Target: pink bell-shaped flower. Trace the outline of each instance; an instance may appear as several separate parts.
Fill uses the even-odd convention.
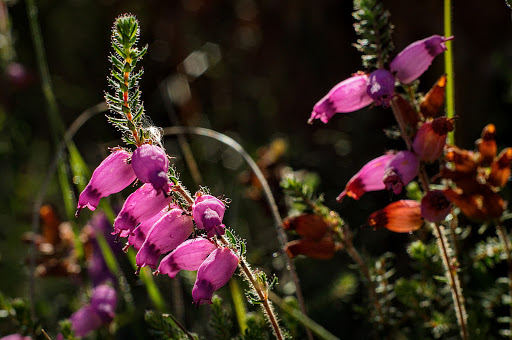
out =
[[[196,199],[192,207],[194,221],[198,229],[205,229],[208,237],[212,237],[216,235],[222,235],[225,233],[224,229],[225,227],[222,221],[226,208],[223,202],[214,196],[199,194]]]
[[[198,238],[187,240],[180,245],[173,251],[163,258],[156,273],[167,274],[170,278],[174,278],[178,273],[179,271],[184,270],[193,271],[198,270],[201,265],[206,259],[217,247],[213,242],[206,238],[198,237]]]
[[[111,194],[119,192],[132,183],[136,177],[131,165],[128,162],[131,156],[129,152],[120,148],[114,150],[94,171],[88,184],[82,192],[79,197],[76,216],[78,216],[82,208],[87,207],[93,212],[98,205],[101,198],[109,196]]]
[[[200,305],[204,303],[211,303],[213,292],[226,284],[234,273],[239,263],[239,259],[231,249],[222,247],[215,249],[201,265],[198,270],[197,277],[192,292],[193,300],[196,305]]]
[[[183,213],[185,212],[178,208],[174,208],[162,216],[152,227],[136,256],[136,263],[138,267],[148,266],[152,268],[156,268],[161,255],[175,249],[189,237],[194,230],[192,219],[189,215]]]
[[[169,162],[167,155],[163,149],[155,145],[149,144],[145,144],[138,147],[133,153],[131,164],[136,175],[139,180],[144,183],[151,183],[156,190],[162,192],[167,195],[170,192],[172,184],[168,178]]]
[[[372,160],[363,166],[358,173],[355,174],[349,181],[346,186],[344,191],[336,198],[339,203],[346,196],[352,197],[354,199],[358,200],[365,192],[372,191],[382,190],[386,188],[383,180],[389,161],[393,159],[394,155],[390,153],[379,157]]]
[[[419,162],[415,154],[409,151],[401,151],[396,153],[386,166],[385,173],[383,179],[386,189],[391,190],[396,194],[399,194],[405,186],[415,178],[419,170]]]
[[[314,119],[320,119],[323,123],[327,123],[330,118],[336,113],[343,113],[356,111],[368,105],[372,102],[372,98],[367,93],[367,88],[368,76],[365,74],[357,74],[341,82],[328,92],[326,96],[319,101],[314,107],[310,118],[307,122],[311,124]]]
[[[396,56],[390,64],[390,71],[394,74],[397,79],[403,83],[408,84],[420,77],[430,66],[435,57],[446,50],[445,42],[454,38],[452,37],[447,38],[439,35],[434,35],[425,39],[417,41],[409,45]]]
[[[76,336],[82,337],[97,329],[104,324],[110,323],[113,319],[115,315],[115,310],[117,302],[117,294],[114,288],[107,285],[100,285],[95,287],[90,303],[84,306],[76,312],[71,315],[70,320]]]
[[[153,226],[164,214],[168,212],[168,208],[167,207],[152,217],[140,223],[128,237],[127,243],[123,249],[126,253],[129,247],[133,245],[134,249],[138,251],[141,247],[145,240],[149,232]]]
[[[126,237],[135,229],[137,225],[152,217],[163,209],[164,207],[172,202],[172,196],[168,197],[154,189],[150,183],[146,183],[127,198],[122,208],[114,222],[114,234],[120,234],[121,237]]]
[[[390,102],[393,97],[394,93],[395,82],[395,78],[388,70],[379,69],[371,73],[369,77],[366,90],[368,95],[372,98],[376,105],[381,105],[388,108]]]

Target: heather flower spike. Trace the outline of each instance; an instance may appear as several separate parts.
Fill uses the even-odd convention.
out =
[[[80,212],[83,207],[87,207],[91,210],[94,211],[98,205],[101,198],[109,196],[111,194],[119,192],[132,183],[136,177],[131,165],[129,163],[131,155],[128,151],[119,148],[114,150],[93,172],[91,179],[86,187],[82,192],[79,197],[76,216],[79,216]]]
[[[394,95],[394,86],[396,80],[408,84],[420,77],[428,68],[436,56],[446,50],[445,42],[454,38],[452,37],[447,38],[437,35],[415,42],[408,46],[395,57],[391,63],[389,71],[381,68],[372,72],[369,76],[363,73],[359,73],[343,81],[337,85],[323,98],[314,106],[310,119],[307,122],[311,124],[314,119],[320,119],[323,123],[327,123],[330,118],[336,113],[344,113],[356,111],[374,102],[378,105],[388,106]]]
[[[175,249],[191,235],[194,229],[191,217],[183,213],[182,209],[174,208],[161,217],[152,227],[136,256],[136,263],[138,267],[148,266],[152,268],[156,268],[159,259],[161,255]]]
[[[184,270],[193,271],[198,270],[201,265],[206,259],[217,247],[213,242],[207,239],[198,236],[198,238],[187,240],[180,245],[173,251],[163,258],[156,273],[159,274],[165,274],[172,278],[173,278],[177,275],[179,271]]]
[[[400,200],[390,204],[383,209],[371,214],[368,220],[368,224],[375,229],[384,227],[393,232],[404,233],[411,232],[418,229],[422,226],[423,222],[421,215],[420,203],[413,200]]]
[[[137,226],[137,225],[152,217],[172,202],[172,197],[167,197],[163,194],[155,190],[151,184],[146,183],[127,198],[122,208],[114,222],[114,234],[120,234],[121,237],[127,237]]]
[[[145,144],[138,147],[133,154],[131,163],[134,171],[140,182],[147,183],[151,183],[155,190],[160,191],[167,195],[169,194],[172,184],[168,178],[169,160],[164,150],[156,145],[149,144]]]
[[[199,194],[196,199],[192,207],[192,211],[194,220],[198,229],[205,229],[208,237],[212,237],[216,235],[222,235],[225,233],[224,229],[225,227],[222,221],[226,208],[223,202],[214,196]]]
[[[226,284],[234,273],[238,265],[239,259],[235,253],[229,248],[222,247],[215,249],[201,265],[198,270],[196,280],[192,292],[193,299],[196,306],[206,303],[212,304],[211,303],[213,292]]]

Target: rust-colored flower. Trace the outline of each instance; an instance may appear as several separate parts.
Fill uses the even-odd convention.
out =
[[[391,231],[401,233],[405,233],[414,231],[420,228],[423,224],[421,213],[420,203],[413,200],[400,200],[390,204],[383,209],[375,212],[371,214],[368,220],[368,224],[375,229],[383,227]]]

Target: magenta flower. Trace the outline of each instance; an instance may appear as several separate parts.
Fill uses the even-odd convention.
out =
[[[445,42],[454,38],[452,37],[447,38],[437,35],[430,36],[432,37],[417,41],[409,45],[394,58],[390,65],[390,70],[380,69],[374,71],[369,75],[358,73],[336,85],[332,90],[314,106],[310,119],[307,121],[311,124],[314,119],[319,119],[325,123],[336,113],[343,113],[356,111],[374,102],[378,105],[388,106],[394,95],[395,80],[408,84],[421,76],[428,68],[436,56],[446,50]]]
[[[117,294],[114,288],[107,285],[99,285],[94,290],[90,304],[87,304],[71,315],[70,320],[76,336],[82,337],[97,329],[103,325],[111,322],[115,315],[115,309],[117,302]]]
[[[238,265],[239,259],[231,249],[222,247],[215,249],[201,265],[198,270],[197,277],[192,292],[193,299],[196,306],[205,303],[211,303],[213,292],[226,284],[234,273]]]
[[[450,212],[452,207],[450,201],[442,190],[432,190],[427,193],[423,198],[421,202],[421,216],[428,221],[436,223],[442,222]]]
[[[136,255],[136,263],[138,267],[148,266],[154,269],[157,265],[160,256],[176,248],[190,236],[194,230],[192,219],[189,215],[185,214],[182,209],[174,208],[161,217],[153,226],[149,232],[143,244]]]
[[[136,175],[139,180],[144,183],[151,183],[156,190],[168,195],[171,189],[172,183],[168,178],[169,160],[164,150],[156,145],[149,144],[145,144],[140,146],[134,151],[131,164]]]
[[[398,194],[402,191],[403,187],[413,180],[418,173],[419,167],[419,161],[415,155],[415,154],[409,151],[401,151],[396,153],[386,166],[386,168],[383,180],[387,190],[393,190],[394,194]]]
[[[150,183],[146,183],[130,195],[129,195],[114,222],[114,230],[113,234],[118,234],[122,237],[126,237],[135,229],[137,225],[152,217],[159,212],[166,206],[172,202],[172,196],[168,197],[154,189]]]
[[[101,198],[120,191],[124,189],[134,181],[136,177],[131,165],[127,163],[132,155],[128,151],[119,148],[114,150],[93,172],[91,179],[86,187],[82,192],[79,197],[76,216],[79,216],[80,212],[83,207],[87,207],[93,212],[98,205]]]
[[[134,249],[138,251],[141,247],[145,240],[149,232],[153,226],[164,214],[168,212],[168,208],[167,207],[152,217],[140,223],[128,237],[128,241],[123,249],[126,252],[131,245],[133,245]]]
[[[24,336],[20,334],[10,334],[12,335],[3,336],[0,340],[30,340],[33,339],[29,336]]]
[[[216,197],[209,195],[204,195],[200,194],[197,197],[192,207],[194,221],[195,221],[197,228],[206,230],[208,238],[217,235],[223,235],[225,226],[222,222],[223,217],[226,209],[224,203]]]
[[[206,259],[217,247],[213,242],[206,238],[198,237],[198,238],[187,240],[180,245],[173,251],[163,258],[156,273],[168,275],[170,278],[174,278],[178,273],[179,271],[184,270],[193,271],[198,270],[201,265]]]

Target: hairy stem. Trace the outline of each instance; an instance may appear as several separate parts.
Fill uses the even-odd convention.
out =
[[[512,299],[512,255],[510,247],[510,240],[507,231],[501,223],[497,223],[496,227],[499,238],[503,245],[504,250],[507,257],[508,273],[509,294]],[[510,316],[509,327],[512,333],[512,302],[509,307]]]

